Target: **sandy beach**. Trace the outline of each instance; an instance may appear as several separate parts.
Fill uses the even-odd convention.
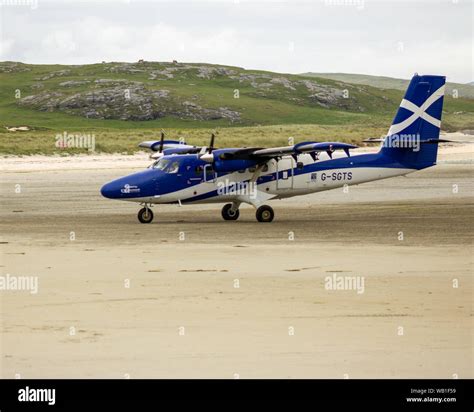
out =
[[[349,193],[338,190],[271,203],[277,216],[271,224],[257,224],[251,207],[243,207],[239,222],[222,221],[219,205],[154,207],[155,219],[151,225],[140,225],[135,217],[139,205],[102,199],[99,190],[103,183],[149,165],[146,153],[132,156],[106,155],[75,157],[11,157],[2,159],[1,182],[1,275],[37,277],[39,290],[1,290],[0,377],[49,378],[345,378],[473,378],[472,334],[473,248],[473,154],[471,145],[442,148],[436,167],[402,177],[350,187]],[[364,281],[364,289],[340,290],[327,288],[328,278],[336,280],[349,277]]]

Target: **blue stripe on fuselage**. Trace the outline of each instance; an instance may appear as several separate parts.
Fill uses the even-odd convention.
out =
[[[390,168],[403,169],[407,167],[402,164],[395,162],[389,157],[383,156],[380,152],[372,154],[363,154],[350,157],[345,157],[323,161],[305,165],[302,169],[294,168],[293,171],[293,176],[335,169],[354,168],[367,168],[371,167],[376,168]],[[287,169],[258,177],[257,185],[263,184],[276,179],[282,179],[284,173],[291,169]],[[218,195],[217,189],[204,194],[181,200],[181,202],[186,203],[208,199]],[[217,175],[221,177],[232,173],[225,173]],[[243,181],[248,183],[250,179]]]

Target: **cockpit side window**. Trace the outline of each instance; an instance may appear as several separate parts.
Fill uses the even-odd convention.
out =
[[[167,173],[172,174],[177,173],[179,169],[179,162],[177,161],[173,161],[169,166],[166,171]]]

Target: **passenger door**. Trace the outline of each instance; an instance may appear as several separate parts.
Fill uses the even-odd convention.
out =
[[[277,189],[280,190],[289,189],[293,188],[293,170],[295,165],[293,157],[285,157],[277,161]]]

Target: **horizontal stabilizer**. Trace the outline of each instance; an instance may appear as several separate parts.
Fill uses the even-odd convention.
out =
[[[432,139],[422,140],[418,142],[421,144],[428,144],[447,143],[469,144],[474,143],[474,141],[461,141],[455,140],[441,139],[435,138],[437,139]],[[364,143],[380,143],[385,141],[385,138],[371,138],[363,140]],[[415,141],[416,143],[416,140],[412,140]]]
[[[371,138],[365,139],[364,138],[363,143],[380,143],[384,141],[385,140],[385,136],[384,138]]]

